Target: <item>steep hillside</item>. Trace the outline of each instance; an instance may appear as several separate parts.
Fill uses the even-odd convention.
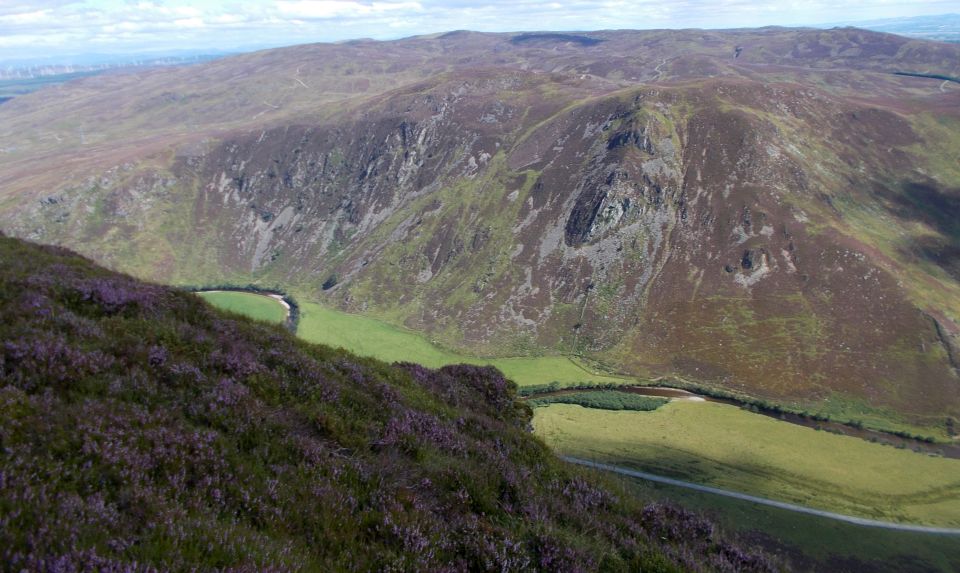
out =
[[[857,30],[766,29],[717,32],[694,31],[492,34],[461,32],[398,41],[305,46],[246,55],[192,68],[110,78],[108,86],[88,80],[19,99],[2,107],[0,227],[19,236],[70,245],[108,265],[156,280],[184,283],[257,280],[295,290],[306,298],[374,315],[426,332],[460,350],[499,355],[526,353],[582,354],[637,376],[673,375],[811,409],[829,407],[845,415],[881,411],[933,428],[960,414],[960,266],[960,83],[896,72],[960,78],[960,47]]]
[[[723,541],[708,522],[678,508],[656,505],[642,507],[564,465],[527,432],[531,412],[514,399],[515,387],[493,369],[460,365],[432,371],[412,364],[388,365],[300,342],[283,329],[216,312],[197,297],[109,272],[67,251],[0,237],[0,560],[3,570],[78,571],[188,569],[362,571],[573,570],[773,570],[765,556],[745,552]]]

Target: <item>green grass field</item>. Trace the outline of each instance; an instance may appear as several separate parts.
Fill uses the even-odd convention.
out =
[[[597,383],[636,384],[636,380],[608,375],[595,371],[571,358],[562,356],[528,357],[485,359],[455,353],[438,347],[419,334],[386,323],[372,318],[341,312],[313,303],[302,303],[298,335],[307,341],[345,348],[358,355],[369,356],[390,362],[403,361],[420,363],[430,367],[459,363],[488,364],[495,366],[520,386],[558,382],[563,386],[587,382]]]
[[[275,323],[282,323],[286,318],[288,310],[278,301],[268,296],[245,292],[221,291],[196,293],[215,307],[247,316],[259,320]]]
[[[652,412],[622,412],[593,410],[571,405],[553,405],[536,409],[534,423],[537,434],[559,453],[639,469],[686,480],[848,514],[886,520],[960,527],[960,461],[930,456],[806,428],[751,413],[732,406],[713,403],[673,402]]]
[[[705,514],[722,528],[725,534],[735,536],[743,546],[759,545],[782,556],[797,571],[838,571],[864,573],[953,573],[960,570],[960,545],[956,536],[936,535],[895,531],[854,525],[827,519],[663,484],[620,476],[619,481],[626,495],[633,495],[650,502],[667,500]]]

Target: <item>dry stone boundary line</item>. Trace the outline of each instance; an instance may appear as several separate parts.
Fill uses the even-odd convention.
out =
[[[876,520],[840,514],[803,506],[750,495],[744,493],[707,486],[616,466],[567,456],[560,456],[564,461],[600,470],[660,483],[733,498],[795,512],[807,514],[866,527],[874,527],[899,531],[947,535],[960,535],[960,529],[906,524]]]

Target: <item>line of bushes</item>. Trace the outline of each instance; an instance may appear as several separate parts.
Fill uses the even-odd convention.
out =
[[[560,382],[555,381],[548,384],[540,384],[523,386],[518,388],[518,395],[522,397],[527,397],[556,392],[560,390],[615,390],[623,386],[615,383],[584,382],[576,384],[561,386]]]
[[[667,399],[643,396],[614,390],[602,390],[598,391],[579,392],[564,394],[558,394],[529,399],[526,403],[534,408],[557,403],[578,405],[588,408],[607,410],[653,411],[669,401]]]
[[[941,74],[931,73],[903,72],[892,72],[896,75],[901,76],[925,78],[941,80],[960,83],[960,78],[957,78]]]
[[[795,409],[768,402],[760,399],[720,389],[712,388],[691,383],[678,379],[659,379],[652,381],[651,385],[661,387],[682,389],[712,398],[731,401],[752,412],[775,416],[779,416],[783,414],[791,414],[803,417],[813,421],[838,423],[856,429],[869,431],[932,444],[938,443],[936,437],[914,434],[904,430],[888,429],[882,429],[866,426],[862,420],[852,419],[840,420],[823,413],[812,413],[808,411]]]
[[[295,299],[281,288],[277,287],[265,287],[253,284],[241,285],[229,283],[217,284],[200,286],[190,285],[183,285],[178,287],[189,292],[218,291],[245,292],[266,295],[277,295],[281,296],[284,302],[289,305],[290,309],[285,325],[291,332],[296,333],[299,324],[300,314],[300,309],[299,305]]]

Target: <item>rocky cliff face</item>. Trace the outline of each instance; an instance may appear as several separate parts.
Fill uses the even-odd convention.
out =
[[[578,352],[641,375],[673,374],[770,398],[822,404],[837,400],[863,410],[891,408],[927,424],[960,410],[955,353],[960,307],[956,267],[960,132],[960,87],[887,72],[956,66],[956,47],[848,30],[822,33],[786,31],[705,34],[680,48],[661,33],[602,33],[587,44],[551,35],[533,38],[469,34],[399,42],[395,52],[409,58],[373,71],[364,59],[367,95],[346,97],[329,86],[312,95],[287,95],[290,111],[175,135],[137,132],[138,154],[112,146],[95,157],[64,153],[85,177],[58,185],[50,172],[66,178],[71,171],[36,153],[14,152],[2,210],[3,229],[31,238],[71,244],[114,266],[173,282],[232,280],[278,282],[342,308],[388,316],[462,347],[488,352]],[[428,53],[450,64],[444,72],[411,79],[411,53]],[[329,63],[317,76],[296,76],[308,86],[337,75]],[[362,63],[336,48],[344,66]],[[306,62],[294,48],[288,59]]]

